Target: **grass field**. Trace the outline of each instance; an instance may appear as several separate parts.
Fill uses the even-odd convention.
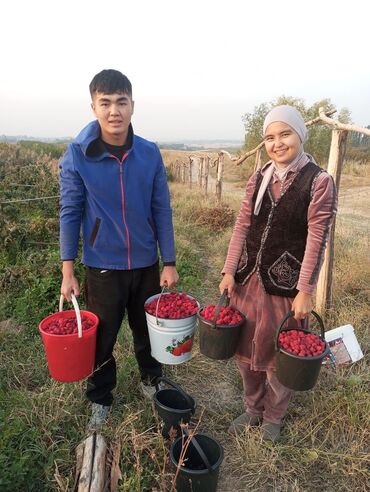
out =
[[[334,281],[334,307],[325,319],[327,329],[352,323],[366,357],[355,365],[343,368],[323,368],[317,385],[313,390],[296,394],[289,408],[282,441],[275,446],[262,442],[259,429],[237,438],[230,437],[226,431],[230,421],[242,411],[241,382],[233,362],[212,361],[200,354],[197,338],[191,361],[181,366],[165,366],[166,375],[175,380],[196,399],[197,405],[194,426],[218,439],[224,448],[225,458],[220,471],[218,492],[245,491],[312,492],[369,491],[370,470],[370,402],[369,351],[370,289],[369,177],[344,174],[336,232]],[[1,492],[56,491],[74,491],[75,446],[84,438],[89,409],[84,396],[84,383],[63,384],[54,382],[48,376],[42,343],[37,328],[40,319],[57,309],[60,276],[57,245],[25,246],[23,242],[56,242],[57,225],[53,223],[58,210],[54,203],[46,208],[10,206],[5,207],[6,221],[1,224],[3,248],[0,254],[1,283],[0,322],[0,485]],[[138,392],[139,377],[128,327],[124,322],[115,351],[118,368],[118,382],[112,414],[105,434],[112,446],[120,449],[120,466],[122,473],[119,491],[170,491],[173,475],[168,462],[169,443],[163,440],[153,408]],[[178,267],[181,279],[178,289],[191,292],[203,304],[218,300],[218,285],[234,218],[239,206],[243,186],[237,183],[238,171],[233,174],[223,196],[224,207],[216,207],[211,188],[208,198],[178,183],[171,183],[178,256]],[[48,228],[44,228],[45,219],[50,221]],[[24,229],[31,232],[23,238]]]

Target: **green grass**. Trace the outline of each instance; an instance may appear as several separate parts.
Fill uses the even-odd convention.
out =
[[[369,245],[367,232],[353,234],[350,222],[339,214],[336,231],[334,286],[334,307],[326,318],[327,329],[352,323],[366,358],[353,366],[335,369],[323,367],[317,385],[313,390],[296,394],[289,408],[282,442],[274,446],[263,443],[258,428],[239,438],[230,437],[226,431],[230,421],[242,411],[241,382],[233,361],[213,361],[200,355],[197,334],[191,362],[177,366],[166,366],[164,371],[196,399],[197,409],[194,420],[200,432],[206,432],[220,441],[225,450],[225,459],[220,471],[219,491],[237,491],[273,492],[368,491],[370,456],[370,385],[368,357],[370,343],[368,325],[370,317],[369,266]],[[85,436],[85,428],[89,415],[89,406],[84,398],[84,382],[68,384],[58,383],[49,378],[38,323],[43,317],[57,310],[61,276],[57,245],[21,247],[17,238],[22,237],[26,224],[22,224],[22,230],[10,229],[8,223],[0,223],[3,246],[0,255],[0,320],[13,320],[0,323],[0,490],[6,492],[48,491],[73,491],[76,446]],[[140,492],[156,487],[161,491],[170,491],[172,476],[168,458],[169,444],[160,436],[160,424],[150,404],[138,392],[139,375],[133,351],[130,330],[124,321],[115,350],[118,370],[114,406],[105,434],[109,442],[120,447],[121,491]],[[177,266],[182,279],[176,289],[192,293],[203,304],[219,300],[218,284],[232,229],[227,208],[220,210],[211,194],[206,198],[194,189],[171,182],[178,258]],[[53,207],[41,208],[36,214],[28,213],[34,228],[29,230],[27,241],[38,240],[44,234],[40,217],[54,219]],[[224,194],[224,204],[236,213],[239,208],[243,186]],[[83,278],[83,267],[77,265],[78,277]],[[51,227],[49,239],[57,240]],[[16,209],[10,213],[16,218]]]

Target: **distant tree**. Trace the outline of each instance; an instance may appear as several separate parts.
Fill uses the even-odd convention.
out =
[[[258,145],[263,139],[262,129],[265,116],[275,105],[287,104],[296,107],[301,113],[305,121],[310,120],[318,116],[320,107],[324,107],[327,111],[335,108],[330,99],[325,99],[318,101],[311,106],[307,107],[302,99],[283,95],[275,100],[267,103],[263,103],[255,107],[253,112],[244,114],[242,118],[245,129],[245,143],[244,150],[247,151],[252,149]],[[331,129],[324,125],[314,125],[309,127],[308,135],[308,139],[305,145],[306,152],[313,155],[319,164],[326,163],[329,153],[331,138]],[[339,113],[338,119],[345,124],[351,122],[349,109],[344,108]],[[266,160],[266,153],[264,157]]]
[[[370,137],[366,135],[356,132],[350,132],[348,142],[346,156],[349,159],[364,163],[369,162],[370,158]],[[370,129],[370,124],[365,128]]]

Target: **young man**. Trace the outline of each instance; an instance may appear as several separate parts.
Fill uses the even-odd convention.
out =
[[[156,389],[156,379],[162,375],[161,364],[152,357],[144,308],[144,300],[160,291],[160,286],[166,285],[169,289],[177,282],[178,276],[175,265],[175,251],[172,212],[165,170],[158,146],[134,134],[131,121],[134,109],[131,84],[126,76],[115,70],[103,70],[94,77],[90,84],[91,104],[96,120],[88,124],[68,148],[60,164],[61,205],[60,216],[60,241],[63,278],[60,292],[69,300],[72,292],[77,296],[80,291],[78,281],[74,274],[73,262],[77,256],[80,231],[83,239],[83,252],[82,261],[86,267],[86,285],[88,309],[98,315],[100,320],[97,337],[96,358],[96,369],[88,381],[86,395],[92,403],[92,418],[89,425],[90,429],[99,428],[106,419],[113,400],[112,391],[116,385],[116,365],[112,353],[126,308],[133,336],[135,353],[141,376],[141,388],[146,396],[152,397]],[[158,245],[164,266],[159,276]]]

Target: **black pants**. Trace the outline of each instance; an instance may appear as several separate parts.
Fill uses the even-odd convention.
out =
[[[88,379],[86,395],[89,400],[103,405],[111,405],[113,400],[112,391],[116,385],[116,364],[113,354],[113,350],[123,318],[127,309],[129,325],[133,333],[134,350],[142,381],[153,381],[157,377],[162,375],[162,368],[160,363],[152,357],[149,337],[144,308],[144,304],[147,298],[160,292],[159,275],[159,262],[149,267],[132,270],[106,270],[87,267],[86,283],[87,301],[88,310],[96,314],[100,321],[97,334],[96,357],[94,374]]]

